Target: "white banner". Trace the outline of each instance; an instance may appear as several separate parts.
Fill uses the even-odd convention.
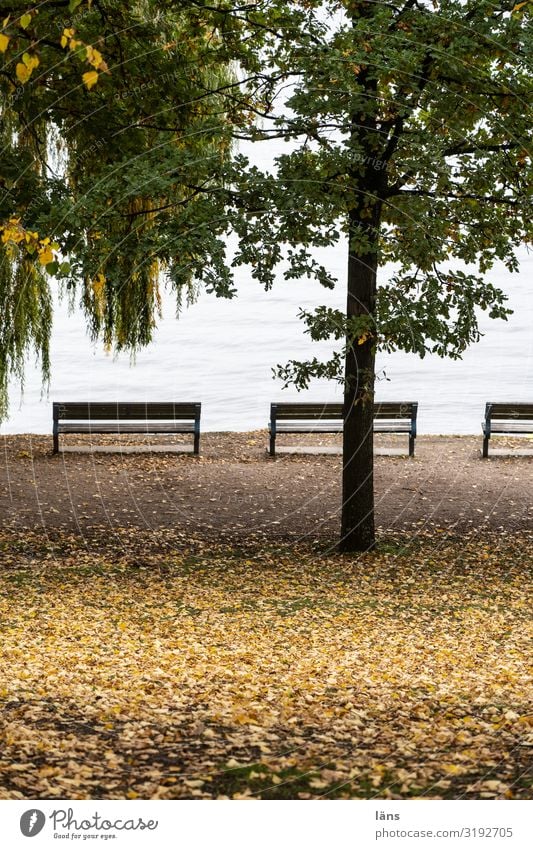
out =
[[[501,847],[505,849],[530,849],[533,845],[533,805],[527,801],[328,801],[45,801],[7,801],[0,801],[0,846],[9,849],[25,846],[34,849],[63,846],[109,846],[124,849],[131,847],[182,847],[186,849],[323,849],[366,849],[370,847],[408,847],[414,849],[445,847]]]

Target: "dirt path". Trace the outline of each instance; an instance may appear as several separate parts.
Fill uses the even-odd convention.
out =
[[[68,453],[53,457],[50,452],[50,437],[6,436],[3,440],[3,458],[1,468],[0,517],[4,526],[47,530],[64,529],[85,534],[94,526],[142,528],[147,531],[167,528],[201,537],[234,540],[256,538],[311,541],[332,538],[338,533],[341,461],[339,456],[281,456],[274,462],[266,456],[266,433],[205,434],[200,458],[175,454],[94,454]],[[377,457],[376,462],[376,505],[378,526],[382,529],[428,530],[433,527],[462,532],[468,530],[525,530],[533,527],[533,457],[480,459],[480,437],[422,437],[417,440],[417,458]]]

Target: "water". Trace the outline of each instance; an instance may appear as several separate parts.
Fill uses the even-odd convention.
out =
[[[69,315],[65,305],[57,305],[52,343],[52,381],[49,397],[41,397],[39,370],[29,363],[23,398],[16,384],[12,387],[10,419],[2,425],[2,433],[51,433],[52,400],[201,400],[203,430],[248,430],[267,426],[269,403],[274,400],[341,400],[338,386],[327,382],[316,382],[307,393],[297,393],[294,389],[282,390],[280,382],[272,380],[272,367],[287,360],[328,353],[330,346],[313,343],[303,334],[303,325],[297,318],[298,309],[323,303],[342,308],[345,298],[342,286],[330,293],[311,281],[280,282],[267,294],[240,269],[238,280],[239,297],[229,302],[204,293],[197,302],[175,319],[172,297],[164,297],[165,314],[152,345],[139,353],[136,364],[131,366],[128,354],[115,358],[89,343],[81,314]],[[533,400],[533,301],[528,292],[533,260],[523,251],[521,273],[512,275],[501,269],[491,278],[508,292],[513,313],[508,322],[481,319],[485,337],[468,351],[460,363],[429,356],[424,360],[408,354],[381,355],[379,364],[389,378],[378,385],[377,397],[386,400],[418,400],[420,433],[478,433],[486,400]],[[328,261],[342,279],[345,264],[344,251],[329,251]]]

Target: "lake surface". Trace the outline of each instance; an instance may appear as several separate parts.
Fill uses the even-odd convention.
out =
[[[171,295],[164,298],[165,314],[152,345],[138,354],[136,364],[131,366],[128,354],[116,358],[89,343],[81,314],[69,315],[65,304],[57,306],[52,344],[52,381],[49,397],[41,397],[40,371],[29,363],[23,398],[16,384],[12,387],[10,419],[2,425],[2,433],[51,433],[52,400],[183,400],[202,401],[203,430],[248,430],[267,426],[269,403],[274,400],[340,400],[339,387],[329,382],[316,383],[305,393],[282,389],[281,382],[272,379],[271,367],[292,359],[328,353],[328,346],[311,342],[303,333],[303,325],[297,318],[299,307],[323,304],[343,307],[345,299],[343,285],[331,292],[310,281],[280,282],[267,294],[240,269],[238,280],[239,297],[229,302],[204,293],[176,319]],[[509,293],[509,303],[514,312],[508,322],[481,319],[485,337],[465,354],[460,363],[429,356],[423,360],[407,354],[381,355],[378,363],[388,377],[378,385],[377,398],[385,400],[419,400],[419,433],[478,433],[486,400],[533,400],[533,299],[530,293],[533,259],[523,250],[521,273],[512,275],[501,269],[490,277]],[[345,264],[344,250],[329,252],[328,261],[342,281]]]

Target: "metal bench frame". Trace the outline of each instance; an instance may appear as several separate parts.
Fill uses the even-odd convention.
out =
[[[269,452],[271,457],[276,457],[276,438],[279,433],[339,433],[343,431],[343,403],[290,403],[280,402],[271,404],[269,428],[270,438]],[[409,438],[409,457],[414,456],[415,442],[417,431],[417,418],[418,402],[382,402],[374,404],[374,432],[383,433],[406,433]]]
[[[67,433],[86,433],[93,434],[116,433],[170,434],[177,433],[190,433],[194,435],[193,454],[199,454],[201,403],[155,402],[53,402],[53,454],[59,453],[59,435]]]
[[[489,441],[492,435],[510,435],[533,434],[533,403],[521,402],[487,402],[485,409],[485,418],[482,422],[483,440],[482,458],[487,458],[489,454]]]

